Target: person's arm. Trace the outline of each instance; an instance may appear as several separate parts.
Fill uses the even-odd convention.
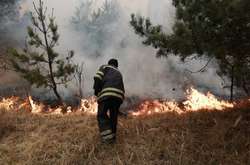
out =
[[[123,76],[122,77],[122,88],[124,92],[125,95],[125,89],[124,85]]]
[[[95,77],[94,78],[94,88],[93,86],[94,90],[94,95],[97,96],[98,94],[102,89],[102,81],[99,79]]]
[[[94,87],[94,93],[96,97],[100,91],[101,92],[103,84],[104,70],[103,71],[102,66],[97,72],[95,76],[94,77],[94,85],[93,89]]]

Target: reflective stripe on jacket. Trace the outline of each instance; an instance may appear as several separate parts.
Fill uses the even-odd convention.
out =
[[[98,102],[102,101],[111,97],[119,98],[122,102],[123,101],[125,92],[124,87],[122,75],[118,69],[110,65],[102,65],[94,77],[95,82],[94,85],[95,95],[97,96],[98,100]]]

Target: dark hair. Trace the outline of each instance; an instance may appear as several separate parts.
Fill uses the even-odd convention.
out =
[[[108,62],[108,64],[113,66],[118,67],[118,60],[116,59],[110,59]]]

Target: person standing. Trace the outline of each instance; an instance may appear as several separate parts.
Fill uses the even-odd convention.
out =
[[[102,65],[99,69],[94,77],[94,92],[95,96],[97,96],[98,107],[98,111],[97,115],[98,125],[101,137],[102,142],[107,143],[111,143],[115,142],[116,138],[117,123],[119,110],[120,107],[123,102],[124,98],[125,91],[124,86],[123,79],[122,75],[118,69],[118,60],[114,59],[110,59],[108,62],[108,65]]]

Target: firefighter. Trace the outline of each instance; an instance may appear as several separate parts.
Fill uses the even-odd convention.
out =
[[[124,100],[124,96],[125,92],[124,87],[122,75],[118,69],[118,61],[115,59],[111,59],[108,61],[108,65],[105,65],[101,66],[94,77],[94,92],[96,97],[97,95],[98,109],[97,120],[102,142],[107,143],[114,143],[116,138],[116,134],[118,115],[120,106]]]

